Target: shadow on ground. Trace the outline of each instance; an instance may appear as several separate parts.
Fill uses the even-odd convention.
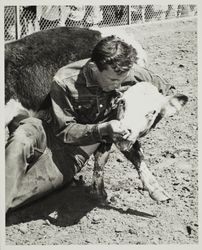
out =
[[[131,209],[124,210],[116,207],[111,204],[102,205],[97,201],[92,199],[88,191],[89,187],[85,186],[81,186],[71,187],[73,186],[63,189],[59,190],[47,196],[29,204],[19,207],[8,212],[6,218],[6,226],[9,226],[41,219],[45,221],[45,220],[49,220],[51,224],[62,227],[70,226],[78,223],[82,217],[83,217],[89,212],[96,207],[98,207],[107,210],[113,210],[117,211],[122,214],[129,214],[147,218],[151,218],[155,217],[154,215]],[[50,216],[51,213],[55,212],[56,211],[58,216],[56,220]]]

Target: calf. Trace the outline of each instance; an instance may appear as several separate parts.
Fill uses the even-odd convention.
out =
[[[164,201],[170,199],[169,195],[166,192],[158,183],[147,167],[143,159],[143,154],[138,140],[149,132],[151,128],[155,126],[162,118],[171,116],[180,111],[181,108],[185,105],[188,100],[187,96],[179,94],[171,96],[164,96],[158,92],[158,89],[149,82],[140,82],[127,90],[119,100],[119,118],[121,122],[130,132],[129,138],[120,140],[115,139],[115,144],[124,155],[131,160],[131,154],[133,159],[133,164],[137,171],[142,182],[144,189],[148,191],[151,198],[157,201]],[[104,167],[108,159],[110,146],[100,145],[95,154],[95,165],[93,175],[93,181],[91,191],[92,195],[99,199],[101,202],[105,202],[107,195],[104,189],[104,183],[103,179]]]
[[[102,37],[101,31],[91,30],[83,28],[67,27],[59,27],[54,29],[46,30],[34,33],[19,40],[8,43],[5,44],[5,82],[6,124],[7,126],[12,120],[12,119],[24,110],[28,111],[31,116],[40,117],[41,113],[44,114],[42,111],[47,109],[50,105],[49,93],[53,77],[59,68],[72,62],[91,57],[91,52],[95,45]],[[134,47],[137,48],[138,59],[137,63],[142,65],[143,59],[142,61],[143,50],[139,44],[134,41]]]

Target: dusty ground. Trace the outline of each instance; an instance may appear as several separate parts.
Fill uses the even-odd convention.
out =
[[[198,128],[197,119],[197,32],[196,19],[159,24],[126,28],[127,33],[134,32],[136,39],[140,41],[148,52],[149,58],[149,67],[154,71],[162,75],[176,86],[177,91],[189,95],[189,102],[180,114],[166,120],[161,121],[155,129],[147,136],[141,140],[145,155],[146,161],[159,182],[172,196],[172,200],[165,204],[158,204],[151,199],[146,192],[142,194],[138,191],[141,184],[137,174],[119,152],[114,148],[106,168],[105,180],[107,193],[111,199],[111,204],[107,207],[101,207],[90,199],[85,187],[68,187],[30,205],[12,212],[7,216],[6,239],[6,244],[15,245],[24,245],[91,244],[193,244],[198,243],[198,167],[197,132]],[[81,172],[88,186],[92,176],[92,159]]]

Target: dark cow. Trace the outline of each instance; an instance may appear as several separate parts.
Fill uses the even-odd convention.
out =
[[[59,68],[69,63],[82,59],[90,57],[92,49],[101,38],[100,32],[96,31],[91,31],[87,29],[61,27],[53,29],[37,32],[30,35],[19,40],[5,44],[5,92],[6,114],[10,114],[6,118],[6,125],[10,122],[15,115],[17,115],[19,109],[25,108],[36,112],[41,109],[45,109],[49,104],[48,99],[48,95],[53,77]]]
[[[30,115],[37,116],[38,110],[43,110],[49,107],[50,103],[48,94],[50,90],[51,84],[53,77],[59,68],[72,62],[91,57],[91,52],[95,45],[102,37],[113,33],[113,31],[104,29],[104,31],[90,30],[85,28],[67,27],[58,27],[58,28],[41,31],[34,33],[19,40],[5,44],[5,86],[6,120],[6,125],[23,109],[30,110]],[[137,50],[137,64],[145,67],[146,59],[146,54],[139,43],[131,38],[125,42],[128,42]]]

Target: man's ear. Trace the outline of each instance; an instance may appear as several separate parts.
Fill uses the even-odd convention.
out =
[[[187,103],[188,99],[188,97],[184,95],[180,94],[177,94],[173,96],[169,96],[165,98],[167,99],[162,108],[160,112],[161,116],[163,117],[167,117],[172,116],[176,113],[180,111],[183,106]]]

